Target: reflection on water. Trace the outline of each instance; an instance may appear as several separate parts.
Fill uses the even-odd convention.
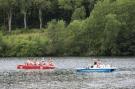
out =
[[[135,61],[134,58],[122,59],[118,58],[102,58],[102,61],[107,64],[111,64],[119,68],[117,71],[110,73],[77,73],[75,70],[76,68],[85,66],[94,61],[90,60],[92,58],[53,58],[55,59],[54,61],[57,65],[57,69],[53,70],[44,71],[40,70],[17,70],[16,67],[17,64],[21,64],[27,59],[23,59],[19,60],[16,58],[13,59],[1,59],[0,61],[0,65],[4,65],[0,67],[0,89],[135,89],[135,64],[134,66]]]

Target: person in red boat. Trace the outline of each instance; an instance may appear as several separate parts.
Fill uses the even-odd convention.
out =
[[[37,59],[33,59],[35,60],[31,60],[31,64],[34,65],[36,65]]]
[[[31,59],[28,59],[26,63],[28,65],[32,65],[33,63]]]
[[[48,66],[54,66],[54,64],[51,57],[50,57],[48,61]]]
[[[40,63],[37,59],[35,63],[37,64],[35,65],[40,65]]]
[[[43,60],[39,63],[42,65],[46,65],[46,64],[45,60]]]
[[[26,63],[29,64],[30,64],[30,59],[28,59]]]

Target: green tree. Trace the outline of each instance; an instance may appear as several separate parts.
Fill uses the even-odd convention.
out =
[[[84,0],[83,3],[84,8],[85,6],[86,12],[86,16],[89,17],[91,13],[92,12],[95,5],[99,0]]]
[[[27,15],[28,11],[30,8],[32,3],[31,0],[18,0],[18,5],[22,14],[23,14],[24,20],[23,18],[24,24],[24,29],[27,29]]]
[[[125,42],[124,39],[130,38],[130,35],[133,31],[134,33],[134,23],[135,25],[134,19],[135,19],[133,15],[135,12],[135,10],[133,9],[135,5],[135,1],[131,0],[100,0],[102,1],[98,1],[98,2],[95,6],[95,7],[92,12],[90,16],[86,21],[86,26],[85,24],[86,31],[88,35],[89,43],[89,49],[88,51],[90,55],[120,55],[124,52],[120,50],[127,49],[125,55],[131,54],[131,53],[135,51],[129,52],[132,51],[127,48],[133,46],[134,44],[135,43],[130,40],[132,44],[126,44],[129,42]],[[119,43],[125,43],[126,46],[122,46],[123,45]],[[131,37],[133,39],[134,36]],[[124,34],[126,35],[121,35]],[[123,47],[122,49],[121,46]],[[119,38],[119,42],[118,40]]]
[[[81,8],[76,8],[72,15],[71,19],[74,20],[81,20],[85,19],[86,16],[86,12],[84,7],[79,7]]]
[[[47,29],[49,41],[48,48],[48,52],[47,50],[48,54],[54,55],[58,55],[61,54],[61,56],[64,52],[64,43],[63,43],[66,37],[64,36],[66,36],[65,33],[65,22],[61,20],[57,22],[56,20],[52,20],[52,21],[48,23],[48,28]]]
[[[101,47],[101,52],[102,50],[101,54],[104,55],[104,54],[107,55],[115,55],[119,54],[119,52],[116,41],[117,41],[117,39],[120,29],[121,25],[120,21],[117,20],[117,18],[116,14],[110,14],[106,15],[105,19],[106,19],[104,32],[103,33],[103,37]]]
[[[0,53],[2,53],[2,49],[3,47],[2,46],[3,45],[3,42],[2,42],[3,39],[2,39],[2,33],[0,32]],[[0,54],[1,55],[1,54]]]
[[[79,9],[82,5],[84,0],[58,0],[58,4],[60,9],[63,9],[66,10],[67,14],[69,16],[69,19],[70,19],[69,21],[71,20],[71,17],[74,11],[77,8]],[[80,12],[80,10],[77,10],[74,14],[79,13]],[[79,12],[78,11],[79,11]],[[74,16],[75,16],[75,15]]]
[[[51,1],[49,0],[33,0],[34,5],[38,8],[39,15],[40,29],[42,28],[42,10],[46,10],[51,8]]]
[[[67,10],[72,10],[81,6],[83,1],[84,0],[58,0],[58,4],[60,5],[60,8],[69,9]]]
[[[10,33],[11,31],[11,27],[12,29],[11,24],[12,26],[12,20],[13,10],[16,5],[16,0],[0,0],[0,6],[5,10],[3,11],[7,11],[8,19],[8,29]]]
[[[85,36],[81,33],[83,33],[83,22],[79,20],[74,20],[73,22],[69,24],[66,31],[68,32],[66,32],[67,34],[66,39],[64,41],[66,50],[68,55],[75,55],[73,56],[77,55],[75,56],[79,55],[82,55],[84,52],[85,48],[84,45],[85,47],[84,43],[85,44],[84,40],[82,36]]]
[[[0,32],[0,56],[4,56],[5,54],[5,50],[7,45],[6,44],[3,38],[3,35],[1,31]]]

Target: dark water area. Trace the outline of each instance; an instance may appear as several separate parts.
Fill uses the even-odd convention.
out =
[[[16,66],[19,64],[23,64],[26,60],[26,58],[1,58],[0,61],[0,66],[1,64],[0,71],[0,89],[135,89],[135,58],[101,58],[102,62],[105,64],[110,64],[118,68],[116,71],[109,73],[80,73],[76,72],[76,68],[81,68],[91,64],[93,64],[93,62],[92,58],[84,57],[57,57],[52,59],[57,66],[57,68],[53,70],[20,70],[16,69]]]

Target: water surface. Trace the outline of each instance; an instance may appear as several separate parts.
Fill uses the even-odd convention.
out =
[[[102,62],[106,64],[110,64],[118,68],[118,70],[114,72],[110,73],[77,73],[75,69],[85,67],[85,66],[93,64],[93,62],[92,58],[86,57],[57,57],[52,59],[54,59],[54,62],[57,66],[58,67],[54,70],[43,71],[41,70],[17,70],[15,65],[22,64],[26,61],[26,58],[1,58],[0,61],[0,66],[1,64],[0,71],[0,89],[135,89],[135,58],[101,58]]]

